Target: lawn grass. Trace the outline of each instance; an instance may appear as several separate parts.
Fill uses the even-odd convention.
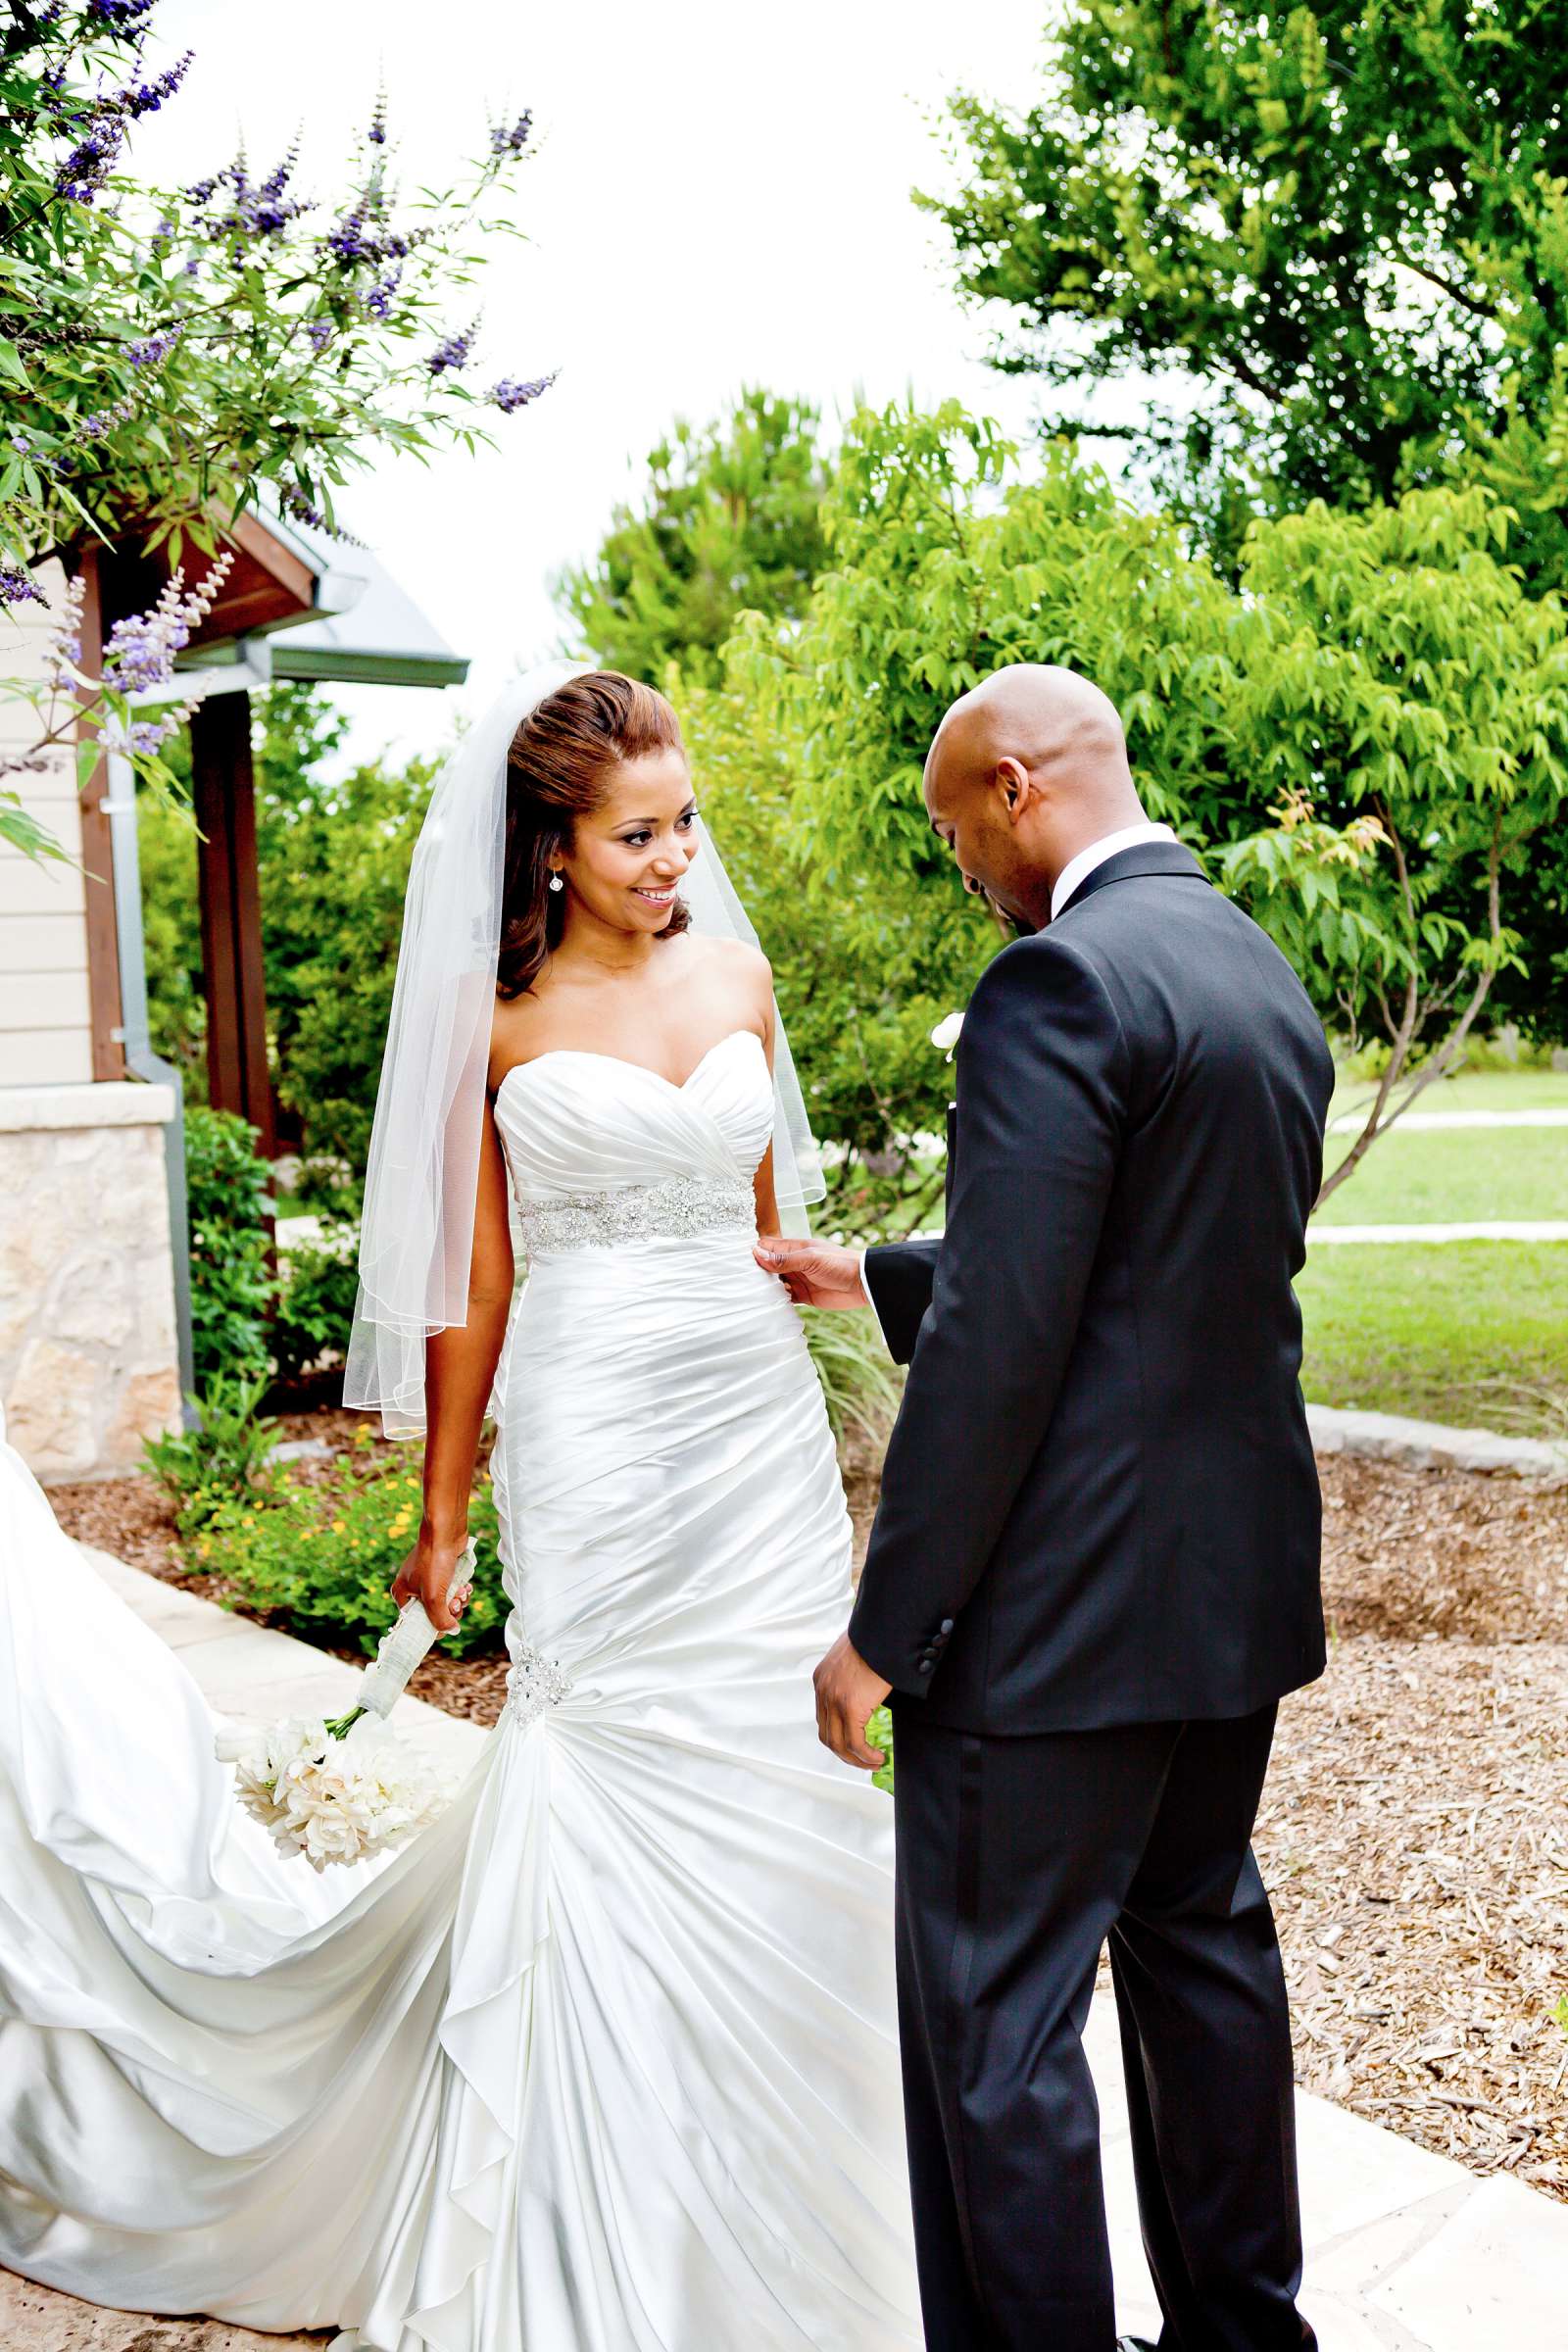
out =
[[[1441,1131],[1396,1128],[1371,1148],[1353,1175],[1335,1191],[1318,1215],[1325,1224],[1413,1223],[1511,1219],[1568,1219],[1568,1129],[1481,1129]],[[1347,1138],[1331,1135],[1324,1162],[1330,1170],[1344,1154]]]
[[[1326,1403],[1400,1413],[1459,1425],[1516,1429],[1528,1434],[1561,1436],[1568,1411],[1568,1245],[1492,1243],[1358,1246],[1312,1250],[1298,1285],[1305,1328],[1304,1389],[1309,1398]]]

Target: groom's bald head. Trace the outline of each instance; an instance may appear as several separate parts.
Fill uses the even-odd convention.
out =
[[[1105,834],[1142,820],[1144,814],[1132,780],[1120,717],[1108,697],[1089,679],[1063,666],[1020,663],[999,670],[953,705],[938,727],[925,766],[924,797],[932,825],[951,846],[969,886],[984,889],[1010,917],[1032,929],[1048,921],[1053,884],[1075,854]]]

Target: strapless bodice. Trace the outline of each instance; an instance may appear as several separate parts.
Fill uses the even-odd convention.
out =
[[[494,1107],[529,1256],[751,1226],[755,1216],[753,1178],[767,1149],[772,1130],[773,1087],[761,1040],[750,1030],[735,1030],[714,1043],[680,1086],[642,1064],[592,1051],[555,1049],[506,1072]]]

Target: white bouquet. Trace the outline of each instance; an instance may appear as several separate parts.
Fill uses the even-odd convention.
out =
[[[318,1873],[330,1863],[353,1863],[397,1845],[432,1821],[450,1799],[456,1785],[388,1731],[384,1720],[437,1636],[421,1601],[406,1602],[363,1678],[358,1703],[338,1719],[291,1717],[220,1735],[215,1744],[218,1758],[236,1765],[236,1795],[243,1808],[268,1829],[284,1854],[302,1854]],[[454,1568],[451,1591],[471,1577],[474,1561],[471,1540]]]

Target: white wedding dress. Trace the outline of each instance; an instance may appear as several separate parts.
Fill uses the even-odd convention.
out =
[[[511,1602],[509,1704],[447,1814],[393,1858],[317,1877],[240,1814],[197,1686],[65,1540],[17,1455],[0,1446],[0,2262],[34,2278],[120,2308],[209,2313],[262,2329],[339,2327],[348,2352],[892,2352],[920,2342],[899,2092],[892,1960],[892,1805],[816,1742],[809,1671],[848,1612],[850,1531],[822,1403],[794,1308],[753,1259],[751,1177],[768,1142],[772,1090],[758,1038],[734,1033],[681,1086],[611,1056],[554,1052],[508,1074],[496,1105],[531,1260],[498,1375],[495,1467]]]

